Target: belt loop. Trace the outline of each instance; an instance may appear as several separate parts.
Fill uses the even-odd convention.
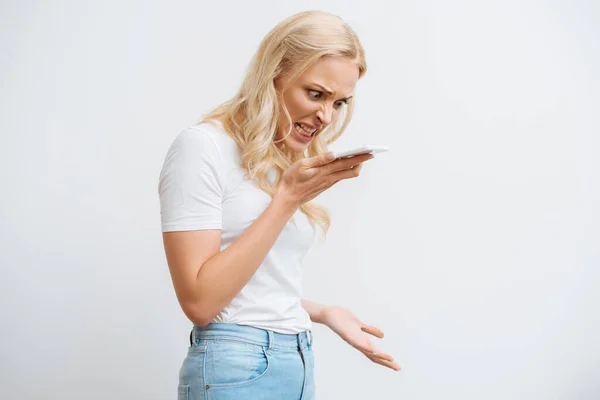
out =
[[[274,332],[271,330],[267,330],[268,336],[268,351],[272,351],[271,350],[273,346],[274,338]]]
[[[308,345],[311,346],[312,344],[312,335],[311,331],[307,331],[307,335]]]

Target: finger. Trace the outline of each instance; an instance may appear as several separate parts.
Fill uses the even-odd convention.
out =
[[[360,172],[360,168],[356,167],[354,168],[348,169],[336,172],[330,175],[329,179],[335,183],[345,179],[355,178],[359,176]]]
[[[387,367],[396,371],[399,371],[401,368],[399,364],[395,361],[387,360],[372,356],[368,356],[369,359],[374,362],[383,366]]]
[[[312,157],[306,159],[306,166],[309,168],[325,165],[330,163],[334,161],[335,159],[335,154],[331,152],[327,152],[322,154]]]
[[[363,164],[361,162],[360,164],[352,166],[349,170],[353,171],[357,175],[359,174]]]
[[[368,151],[366,152],[364,152],[351,155],[347,156],[339,157],[338,158],[336,153],[336,160],[339,160],[348,159],[363,155],[373,154],[372,152]]]
[[[400,371],[401,369],[400,365],[395,361],[390,361],[382,360],[380,364],[387,367],[392,369],[396,371]]]
[[[346,179],[354,178],[359,177],[362,166],[362,162],[351,168],[337,171],[330,174],[329,177],[331,180],[330,182],[336,183],[341,180]]]
[[[375,358],[388,361],[393,361],[394,359],[390,354],[379,352],[374,352],[366,355],[370,358]]]
[[[356,169],[360,170],[362,168],[363,164],[364,163],[360,163],[360,164],[352,166],[351,169]]]
[[[375,336],[379,338],[383,338],[384,336],[384,332],[380,329],[372,325],[364,325],[360,328],[365,332]]]
[[[373,344],[370,348],[365,351],[362,351],[369,357],[375,357],[380,358],[391,361],[394,360],[392,356],[388,354],[383,352],[375,346]]]
[[[393,359],[390,355],[383,353],[381,350],[371,343],[367,343],[369,344],[361,345],[355,345],[355,346],[359,351],[363,352],[366,356],[370,356],[383,357],[387,359]]]
[[[326,173],[332,173],[352,168],[353,167],[373,158],[375,156],[371,154],[363,154],[363,155],[342,159],[338,159],[330,163],[326,168]]]
[[[368,357],[376,357],[391,361],[393,360],[393,357],[390,355],[381,351],[379,348],[371,343],[367,344],[369,345],[364,345],[356,346],[357,349],[362,352]]]
[[[375,156],[369,153],[368,154],[364,154],[343,159],[338,159],[331,163],[331,170],[339,170],[348,169],[361,164],[366,161],[375,157]]]

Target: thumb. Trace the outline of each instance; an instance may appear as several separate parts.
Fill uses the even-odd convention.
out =
[[[329,163],[335,159],[335,154],[332,152],[327,152],[307,159],[307,164],[306,164],[309,168],[321,166]]]

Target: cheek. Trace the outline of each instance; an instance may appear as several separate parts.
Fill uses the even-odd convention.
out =
[[[341,114],[342,114],[342,110],[341,108],[339,109],[334,109],[333,113],[332,118],[334,121],[338,120]]]
[[[318,109],[317,102],[312,101],[306,96],[301,92],[290,97],[288,104],[288,109],[293,119],[301,118],[314,112]]]

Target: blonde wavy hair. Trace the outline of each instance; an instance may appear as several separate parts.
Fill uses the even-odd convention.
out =
[[[353,112],[353,101],[349,103],[337,120],[315,137],[304,153],[294,153],[285,146],[277,146],[276,136],[282,108],[290,124],[286,137],[293,129],[291,118],[281,96],[287,88],[287,84],[277,93],[274,81],[283,76],[290,84],[322,57],[342,57],[355,63],[359,69],[359,79],[366,73],[366,64],[364,51],[354,31],[340,17],[321,11],[306,11],[294,15],[281,22],[266,35],[251,61],[240,89],[234,97],[203,116],[201,122],[211,123],[219,121],[229,136],[235,140],[240,148],[242,163],[248,178],[254,180],[260,188],[272,197],[275,193],[283,172],[293,163],[303,158],[316,156],[328,151],[328,145],[338,139],[349,123]],[[319,224],[325,237],[331,223],[328,211],[323,207],[308,201],[299,207],[313,225]],[[278,172],[274,181],[270,180],[269,172],[274,168]]]

